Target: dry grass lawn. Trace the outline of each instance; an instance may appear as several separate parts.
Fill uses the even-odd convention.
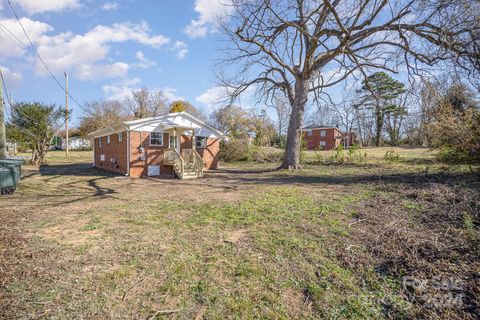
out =
[[[67,161],[60,152],[50,152],[49,165],[38,168],[24,165],[23,178],[15,194],[1,198],[0,251],[0,318],[99,319],[240,319],[263,318],[283,319],[302,318],[342,319],[427,318],[475,319],[479,317],[479,241],[480,183],[475,168],[445,166],[434,161],[434,152],[426,149],[397,149],[401,160],[390,164],[382,159],[386,149],[371,149],[364,164],[306,164],[302,172],[272,171],[276,164],[243,163],[224,165],[221,169],[196,180],[132,179],[90,168],[90,152],[74,152]]]

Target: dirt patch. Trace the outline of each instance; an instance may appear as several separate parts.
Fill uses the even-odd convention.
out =
[[[414,307],[415,317],[427,318],[476,319],[480,318],[480,280],[478,270],[480,270],[480,234],[479,230],[480,194],[477,190],[461,188],[457,186],[437,183],[431,183],[425,186],[384,186],[385,193],[361,202],[352,209],[357,215],[356,220],[352,221],[348,242],[339,255],[347,267],[355,272],[372,268],[382,279],[391,278],[398,282],[400,291]],[[393,306],[385,303],[387,314],[398,316],[394,310],[387,310]]]
[[[311,313],[312,307],[312,302],[307,299],[303,293],[299,290],[291,288],[287,288],[282,294],[282,298],[285,304],[288,308],[290,313],[294,318],[307,316],[307,314]]]
[[[102,235],[102,230],[97,229],[100,228],[95,223],[87,219],[81,218],[76,220],[72,219],[68,219],[71,220],[54,226],[41,229],[38,231],[37,235],[46,240],[53,240],[59,243],[68,245],[77,246],[83,245],[89,241]]]
[[[243,240],[247,235],[247,230],[245,229],[239,229],[241,230],[237,230],[229,232],[226,237],[223,241],[227,243],[230,243],[235,244]]]

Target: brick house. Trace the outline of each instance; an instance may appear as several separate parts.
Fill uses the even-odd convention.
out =
[[[335,149],[342,144],[346,148],[351,145],[357,142],[357,138],[354,132],[344,133],[338,127],[318,126],[314,127],[307,127],[302,129],[302,137],[306,142],[306,146],[308,150],[331,150]]]
[[[224,139],[224,134],[217,130],[203,121],[185,112],[178,112],[154,117],[124,122],[114,126],[100,129],[89,134],[93,141],[93,157],[94,166],[102,169],[127,175],[133,177],[162,176],[175,176],[182,179],[202,176],[205,170],[216,169],[218,165],[220,140]]]

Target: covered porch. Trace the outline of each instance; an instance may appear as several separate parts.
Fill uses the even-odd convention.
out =
[[[163,131],[169,135],[168,147],[164,152],[163,164],[166,166],[172,166],[175,174],[181,179],[201,177],[204,173],[204,163],[202,158],[198,153],[196,149],[196,128],[185,126],[170,126],[168,127],[164,127]],[[188,140],[182,141],[182,137],[188,137]]]

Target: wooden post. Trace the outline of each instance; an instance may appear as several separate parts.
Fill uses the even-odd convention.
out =
[[[68,100],[68,76],[67,72],[64,72],[65,76],[65,100],[66,116],[66,120],[65,125],[66,123],[66,136],[65,134],[66,140],[66,146],[65,150],[67,159],[69,156],[69,126],[68,128],[69,123],[69,119]]]
[[[0,159],[8,158],[7,157],[6,144],[6,140],[5,121],[4,117],[5,113],[5,107],[3,101],[2,89],[3,87],[3,74],[1,74],[0,93]]]
[[[195,134],[195,129],[192,129],[192,136],[191,140],[192,146],[192,150],[196,150]]]

